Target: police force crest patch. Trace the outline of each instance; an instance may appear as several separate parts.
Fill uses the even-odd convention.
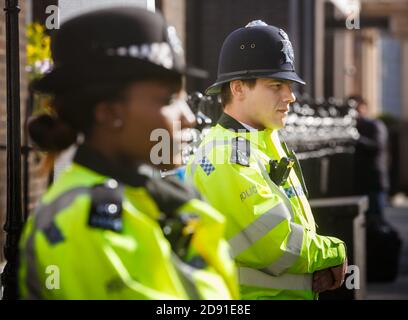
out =
[[[293,48],[288,36],[284,30],[280,29],[279,32],[280,36],[281,35],[284,40],[282,40],[282,51],[285,57],[285,63],[290,63],[292,66],[293,68],[294,60],[294,53]]]

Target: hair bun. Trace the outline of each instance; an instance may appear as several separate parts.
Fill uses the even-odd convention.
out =
[[[77,136],[77,132],[71,127],[59,119],[51,116],[47,114],[43,114],[30,119],[28,126],[28,131],[31,138],[35,144],[38,148],[44,151],[57,152],[61,151],[67,148],[71,145],[76,142]]]

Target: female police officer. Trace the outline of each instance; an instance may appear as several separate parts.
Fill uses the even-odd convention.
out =
[[[174,121],[180,121],[182,128],[190,125],[194,119],[180,98],[182,75],[185,71],[180,49],[169,33],[162,16],[137,8],[117,8],[97,11],[76,17],[62,25],[52,42],[52,51],[55,65],[51,72],[33,85],[35,90],[52,94],[54,98],[52,112],[39,116],[31,121],[29,128],[32,139],[41,149],[54,153],[64,150],[81,139],[72,165],[64,171],[46,193],[36,211],[27,221],[20,244],[21,262],[19,273],[21,298],[48,299],[221,299],[237,298],[236,276],[234,266],[227,253],[228,247],[222,238],[224,227],[223,217],[211,207],[203,203],[177,181],[170,178],[159,180],[143,175],[142,170],[150,161],[150,134],[156,127],[171,130]]]

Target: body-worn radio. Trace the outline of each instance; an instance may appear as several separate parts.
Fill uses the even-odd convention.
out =
[[[269,176],[274,183],[278,186],[279,186],[283,185],[286,181],[289,175],[290,171],[294,164],[294,160],[290,158],[283,157],[279,162],[276,160],[270,160],[269,163],[270,167]]]

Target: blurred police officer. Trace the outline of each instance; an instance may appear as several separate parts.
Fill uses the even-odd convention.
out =
[[[296,100],[291,89],[292,82],[306,84],[294,71],[294,54],[290,40],[283,30],[258,20],[232,32],[223,43],[219,59],[218,77],[215,83],[206,90],[209,95],[221,94],[224,112],[217,124],[205,137],[194,158],[188,165],[187,174],[207,200],[227,217],[227,238],[233,250],[233,255],[239,265],[239,277],[242,299],[315,299],[319,292],[337,288],[342,284],[347,264],[345,244],[340,239],[318,235],[315,228],[315,222],[307,198],[300,167],[294,154],[279,140],[278,129],[283,128],[290,104]]]
[[[181,128],[191,126],[194,118],[184,102],[180,100],[183,74],[188,71],[183,64],[181,53],[161,16],[138,8],[122,7],[92,12],[72,19],[63,25],[52,42],[54,69],[33,86],[38,91],[52,94],[54,98],[50,112],[39,116],[31,121],[29,128],[32,139],[42,150],[57,153],[76,143],[81,135],[83,142],[79,146],[73,162],[60,176],[44,195],[39,206],[26,224],[20,246],[21,265],[19,275],[22,298],[49,299],[227,299],[238,298],[234,264],[228,254],[228,243],[223,239],[224,217],[210,206],[196,199],[194,194],[173,178],[158,180],[144,174],[149,163],[152,144],[150,134],[155,128],[164,128],[177,137],[180,132],[173,132],[173,121],[181,121]]]

